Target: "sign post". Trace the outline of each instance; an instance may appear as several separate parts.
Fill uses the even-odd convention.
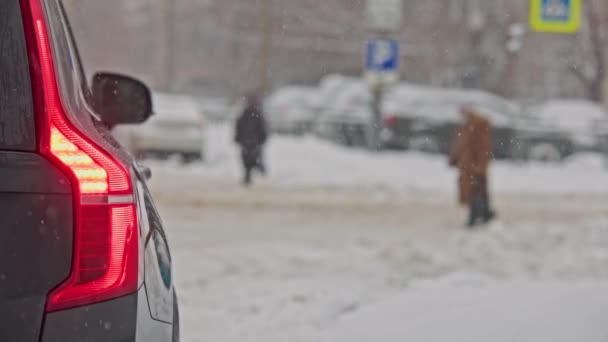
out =
[[[371,117],[368,136],[368,144],[370,149],[377,150],[381,148],[380,134],[383,126],[382,113],[382,100],[385,88],[397,82],[399,78],[400,49],[398,41],[390,37],[400,30],[402,19],[403,6],[402,0],[367,0],[367,25],[374,38],[368,40],[366,48],[366,57],[365,78],[369,83],[372,95],[371,112]]]
[[[367,52],[365,77],[370,86],[372,97],[371,110],[372,116],[369,129],[368,140],[370,149],[377,150],[381,148],[380,138],[383,120],[382,115],[382,99],[386,87],[397,82],[399,77],[398,70],[400,57],[398,41],[386,38],[370,39],[367,44]]]
[[[530,26],[533,31],[540,32],[568,34],[573,34],[579,32],[581,24],[582,12],[582,0],[531,0],[530,11]]]

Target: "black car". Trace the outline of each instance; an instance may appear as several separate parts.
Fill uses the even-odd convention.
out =
[[[418,150],[426,152],[448,154],[458,128],[462,123],[460,112],[461,106],[470,106],[489,119],[493,126],[494,156],[499,159],[521,159],[559,160],[573,153],[573,146],[566,141],[561,133],[544,127],[519,106],[497,96],[480,91],[466,90],[433,89],[426,91],[423,95],[411,96],[402,107],[393,106],[392,110],[393,114],[385,117],[384,130],[382,135],[384,146],[394,148]]]
[[[118,124],[142,122],[153,112],[148,87],[128,77],[107,73],[97,73],[90,87],[84,76],[82,64],[65,13],[59,0],[3,0],[0,4],[1,41],[0,71],[0,209],[0,342],[36,342],[81,341],[119,342],[138,341],[166,342],[179,340],[178,312],[169,249],[163,226],[146,185],[147,173],[141,171],[133,159],[110,137],[109,128]]]
[[[483,115],[489,119],[493,126],[493,136],[494,156],[500,159],[511,158],[518,134],[516,121],[514,117],[503,113],[493,106],[474,103],[462,100],[453,100],[437,98],[430,101],[418,101],[412,102],[411,107],[407,112],[401,115],[385,119],[385,131],[383,135],[386,145],[433,153],[448,154],[452,144],[455,139],[455,135],[463,120],[460,114],[460,109],[465,105],[472,106]]]

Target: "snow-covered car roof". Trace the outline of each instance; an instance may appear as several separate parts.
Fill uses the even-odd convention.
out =
[[[477,109],[496,125],[504,126],[519,116],[523,115],[518,105],[501,97],[486,92],[475,90],[465,90],[422,86],[404,82],[387,89],[382,101],[382,109],[383,113],[400,116],[419,117],[439,122],[443,121],[452,122],[460,120],[459,108],[464,105],[469,105]],[[347,116],[353,119],[369,119],[369,114],[372,97],[369,85],[361,79],[352,79],[344,78],[338,92],[332,97],[332,101],[324,107],[324,119],[330,119],[337,116]],[[341,78],[334,76],[325,82],[338,84]]]
[[[361,84],[362,80],[358,78],[350,77],[339,75],[332,74],[326,76],[322,78],[318,86],[319,96],[317,105],[321,107],[330,105],[338,94],[346,87],[353,84]]]
[[[202,118],[203,113],[199,105],[195,99],[186,95],[178,95],[162,93],[153,93],[153,104],[154,114],[148,122],[187,122],[198,123]]]
[[[397,115],[402,113],[407,115],[407,110],[414,106],[423,103],[450,103],[463,105],[467,104],[476,107],[492,108],[502,113],[513,115],[519,112],[517,105],[501,97],[485,92],[477,90],[468,90],[426,87],[405,84],[398,87],[391,92],[387,101],[387,105],[390,105]]]
[[[552,100],[532,107],[531,106],[530,110],[534,117],[539,121],[541,125],[557,129],[561,131],[578,134],[591,134],[597,125],[603,125],[608,118],[608,114],[602,106],[594,102],[582,100]]]
[[[313,87],[301,86],[289,86],[280,88],[270,95],[266,101],[266,105],[271,107],[278,106],[288,105],[292,103],[297,103],[301,105],[310,105],[318,96],[318,89]]]
[[[422,119],[429,122],[442,123],[454,123],[462,121],[460,112],[462,103],[458,102],[442,101],[443,102],[427,103],[418,103],[411,113],[410,116]],[[512,121],[512,117],[492,107],[480,105],[479,106],[472,106],[480,115],[488,119],[493,124],[491,125],[502,127],[509,126]]]
[[[370,114],[372,97],[369,88],[366,83],[362,82],[350,82],[345,84],[333,98],[331,102],[327,103],[323,108],[323,112],[322,119],[330,121],[347,119],[350,120],[369,120]]]
[[[421,118],[436,122],[454,122],[460,120],[460,108],[465,105],[471,106],[497,126],[506,126],[512,121],[524,117],[516,104],[500,97],[483,91],[425,87],[408,84],[401,84],[388,94],[384,104],[384,112],[399,116]]]

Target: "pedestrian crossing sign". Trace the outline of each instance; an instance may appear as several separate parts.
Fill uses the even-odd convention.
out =
[[[582,0],[531,0],[530,17],[530,25],[532,30],[538,32],[544,32],[570,34],[576,33],[580,30],[582,11]]]

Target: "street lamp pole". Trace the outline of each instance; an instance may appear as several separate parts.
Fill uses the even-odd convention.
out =
[[[158,77],[157,86],[164,91],[169,91],[173,90],[174,74],[174,56],[177,52],[174,48],[174,40],[173,42],[175,28],[176,0],[163,0],[161,8],[160,19],[159,41],[161,45],[159,51],[158,60],[159,58],[159,68],[157,72]]]
[[[257,87],[259,92],[264,93],[268,91],[270,86],[269,77],[269,70],[272,53],[272,25],[273,21],[272,14],[273,9],[272,0],[258,0],[260,24],[260,39],[257,64]]]

